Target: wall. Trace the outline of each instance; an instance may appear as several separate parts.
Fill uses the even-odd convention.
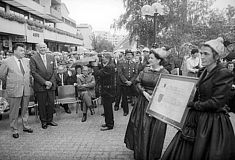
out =
[[[62,22],[63,23],[56,23],[56,28],[69,32],[75,34],[77,33],[77,29],[73,27]]]
[[[0,31],[4,33],[4,32],[7,33],[22,35],[25,35],[25,32],[26,24],[22,24],[15,21],[11,21],[4,19],[0,17]]]

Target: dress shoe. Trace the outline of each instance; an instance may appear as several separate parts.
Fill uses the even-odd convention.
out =
[[[43,129],[47,129],[47,127],[48,127],[46,123],[43,123],[42,126]]]
[[[66,113],[71,114],[71,110],[69,109],[65,110]]]
[[[89,107],[91,114],[91,115],[95,114],[95,109],[94,111],[95,106],[93,105],[89,106]]]
[[[107,125],[106,124],[102,124],[101,127],[107,127]]]
[[[107,127],[104,127],[100,129],[101,131],[112,130],[113,128],[114,127],[110,127],[106,126]]]
[[[50,122],[48,122],[47,125],[56,126],[58,126],[58,124],[52,121]]]
[[[94,115],[95,113],[94,108],[90,108],[91,115]]]
[[[129,114],[127,113],[123,113],[123,116],[127,116]]]
[[[118,111],[119,109],[119,107],[118,106],[114,106],[114,111]]]
[[[87,116],[84,112],[81,122],[85,122],[87,120]]]
[[[13,138],[19,138],[19,134],[17,133],[15,133],[11,136],[13,136]]]
[[[29,129],[23,129],[24,132],[33,133],[33,131],[30,127]]]

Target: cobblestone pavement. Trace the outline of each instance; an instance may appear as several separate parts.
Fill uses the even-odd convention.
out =
[[[9,127],[8,115],[3,115],[3,120],[0,121],[0,159],[3,160],[42,160],[54,160],[52,159],[61,160],[104,160],[108,159],[115,160],[133,160],[133,151],[128,150],[123,142],[126,128],[130,116],[124,117],[122,110],[116,111],[114,112],[115,120],[115,126],[113,130],[102,132],[100,129],[100,125],[104,123],[104,118],[100,115],[103,111],[101,106],[98,113],[98,109],[96,109],[96,115],[91,116],[89,111],[88,113],[88,120],[84,123],[81,122],[82,113],[80,112],[76,115],[74,107],[70,107],[72,110],[72,114],[66,114],[62,108],[58,108],[54,120],[60,125],[56,127],[49,126],[46,130],[42,129],[39,121],[36,121],[34,115],[30,115],[29,122],[34,130],[33,134],[22,132],[21,122],[19,119],[20,132],[19,130],[20,138],[16,139],[12,138],[12,136]],[[176,132],[176,128],[168,127],[164,148],[165,149]]]

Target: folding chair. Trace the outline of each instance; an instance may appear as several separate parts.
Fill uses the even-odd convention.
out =
[[[56,104],[71,104],[80,102],[81,101],[76,98],[75,87],[72,85],[64,85],[62,86],[58,86],[58,97],[56,99]],[[76,111],[77,113],[77,108]]]
[[[98,114],[99,112],[99,107],[100,109],[99,105],[100,106],[101,97],[97,97],[99,98],[92,98],[92,103],[95,107],[96,108],[98,109]]]

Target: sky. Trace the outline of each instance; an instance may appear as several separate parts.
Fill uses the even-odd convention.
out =
[[[118,19],[120,15],[124,13],[125,11],[123,4],[123,0],[62,0],[63,3],[65,3],[69,11],[69,17],[73,19],[77,22],[77,24],[83,23],[90,24],[92,27],[94,31],[110,31],[110,25],[114,23],[114,19]]]
[[[93,31],[112,31],[114,30],[110,30],[110,25],[114,23],[114,19],[118,19],[121,14],[125,13],[125,9],[123,4],[123,0],[62,0],[63,3],[65,3],[69,11],[69,17],[75,20],[77,24],[84,23],[92,25]],[[213,6],[213,7],[223,9],[221,8],[225,8],[228,4],[235,6],[235,0],[216,0],[216,1]],[[120,31],[119,33],[124,33],[124,31]]]

